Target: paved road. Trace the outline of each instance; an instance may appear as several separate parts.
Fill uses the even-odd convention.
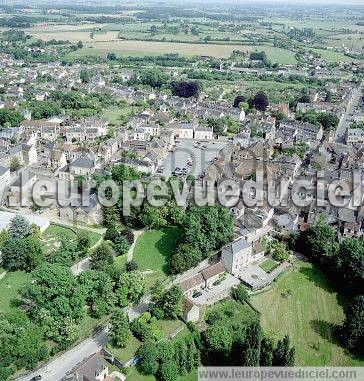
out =
[[[65,374],[71,370],[86,358],[99,351],[106,345],[108,328],[105,328],[94,336],[85,340],[78,345],[59,356],[38,370],[24,377],[17,378],[17,381],[29,381],[33,376],[41,375],[44,381],[60,381]]]
[[[345,112],[340,120],[340,122],[336,130],[335,135],[335,139],[339,142],[343,142],[346,133],[350,123],[352,119],[352,112],[353,114],[355,108],[359,103],[362,92],[363,87],[363,83],[361,83],[361,85],[357,88],[353,90],[352,95],[347,105]]]
[[[59,381],[68,373],[86,358],[98,352],[104,347],[105,347],[108,341],[108,328],[105,328],[90,338],[86,339],[76,346],[52,360],[39,369],[23,377],[17,378],[16,381],[29,381],[33,376],[41,375],[44,381]],[[125,308],[125,312],[128,316],[131,322],[148,310],[148,306],[150,302],[150,296],[145,296],[137,306]]]

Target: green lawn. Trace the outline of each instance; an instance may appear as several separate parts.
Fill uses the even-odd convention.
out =
[[[107,349],[111,351],[114,356],[124,363],[133,358],[141,343],[138,339],[133,336],[129,341],[126,347],[127,348],[116,348],[114,347],[110,344],[108,344]]]
[[[59,237],[63,235],[67,237],[71,242],[76,242],[77,238],[77,232],[83,232],[87,233],[90,237],[91,241],[91,247],[97,244],[101,237],[101,235],[97,233],[79,229],[75,228],[70,228],[57,225],[52,225],[43,233],[42,238],[45,242],[45,246],[48,252],[55,250],[59,244]]]
[[[176,319],[174,320],[160,320],[156,322],[156,327],[164,333],[165,337],[167,337],[172,334],[178,331],[181,335],[184,330],[188,331],[187,326],[181,321]]]
[[[150,270],[154,271],[151,273],[146,275],[147,287],[149,283],[153,283],[158,279],[165,280],[169,274],[168,265],[170,258],[180,241],[181,237],[181,232],[180,228],[174,227],[170,227],[157,230],[151,230],[144,233],[139,237],[136,243],[133,259],[136,261],[141,271]]]
[[[204,319],[206,319],[210,313],[218,313],[220,316],[219,322],[229,327],[233,327],[237,325],[243,324],[252,320],[252,317],[257,313],[247,304],[242,304],[231,299],[227,299],[219,302],[211,306],[207,307],[203,314]]]
[[[127,116],[128,117],[141,111],[141,108],[137,106],[122,105],[120,106],[112,106],[106,109],[102,112],[101,117],[102,117],[108,120],[111,125],[120,126]]]
[[[258,266],[261,268],[266,272],[269,273],[275,269],[279,264],[279,263],[270,258],[268,258]]]
[[[296,349],[296,366],[342,366],[363,365],[364,363],[354,358],[338,345],[333,335],[334,326],[341,323],[344,317],[342,301],[329,285],[323,273],[311,264],[298,261],[294,270],[289,270],[281,275],[271,289],[251,297],[251,303],[262,313],[261,320],[264,331],[277,339],[287,334],[290,336],[292,342]]]
[[[10,272],[5,275],[0,281],[0,313],[6,313],[16,309],[16,305],[12,306],[12,301],[18,300],[18,291],[23,285],[31,282],[32,276],[28,273],[18,271],[14,272]]]

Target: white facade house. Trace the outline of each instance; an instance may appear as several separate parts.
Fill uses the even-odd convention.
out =
[[[184,123],[180,125],[179,137],[182,139],[193,139],[194,135],[194,127],[192,124],[188,123]]]
[[[208,127],[202,126],[200,126],[196,128],[194,132],[194,138],[198,140],[212,140],[213,138],[213,129]]]

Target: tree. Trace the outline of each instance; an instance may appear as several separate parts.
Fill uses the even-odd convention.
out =
[[[0,251],[1,249],[1,248],[5,242],[9,239],[9,235],[7,230],[4,229],[0,231]]]
[[[140,346],[137,352],[137,357],[140,358],[140,362],[138,366],[142,374],[147,375],[152,375],[156,374],[159,366],[157,359],[158,359],[158,350],[157,346],[154,342],[148,341]]]
[[[218,352],[227,355],[229,354],[231,349],[233,340],[231,331],[226,326],[218,324],[213,324],[207,328],[203,335],[208,351]]]
[[[118,164],[120,165],[114,165],[111,170],[111,175],[112,179],[120,185],[122,185],[124,180],[132,181],[136,180],[140,178],[140,173],[136,170],[133,168],[123,164]]]
[[[25,238],[29,236],[31,232],[30,227],[30,225],[28,221],[25,217],[20,215],[17,215],[11,220],[8,231],[9,237],[11,239]]]
[[[305,252],[314,262],[319,263],[325,263],[327,259],[331,257],[336,249],[333,245],[335,241],[336,235],[335,229],[328,225],[323,218],[319,218],[318,221],[299,237],[297,244],[298,251]]]
[[[6,314],[0,314],[0,335],[1,339],[0,354],[0,380],[6,380],[15,370],[24,368],[28,370],[34,369],[39,361],[45,360],[49,353],[44,342],[42,328],[31,322],[23,311],[17,310]]]
[[[40,230],[39,226],[33,223],[33,224],[30,225],[30,234],[38,238],[40,238],[41,234],[41,230]]]
[[[117,255],[122,255],[127,253],[130,248],[130,244],[126,237],[122,235],[119,235],[115,240],[114,246],[115,252],[116,250]]]
[[[86,253],[91,246],[91,239],[90,235],[87,232],[81,231],[78,233],[77,240],[77,247],[78,251],[83,252],[81,253]]]
[[[128,261],[125,266],[126,270],[127,271],[129,272],[138,270],[138,264],[133,260],[129,261]]]
[[[235,97],[233,105],[234,108],[239,108],[240,104],[241,103],[245,101],[245,97],[241,95],[239,95]]]
[[[245,336],[243,346],[243,351],[242,362],[243,366],[259,366],[260,356],[261,337],[262,335],[260,323],[258,319],[255,319],[250,322],[246,328],[245,332]]]
[[[146,202],[144,205],[143,211],[140,216],[140,220],[144,226],[145,226],[151,229],[159,228],[167,225],[166,217],[167,213],[167,211],[165,207],[155,207],[151,206]]]
[[[183,244],[179,246],[178,250],[172,258],[170,264],[170,271],[174,274],[184,271],[196,265],[203,259],[207,257],[213,252],[232,240],[234,229],[231,215],[227,209],[221,206],[205,206],[203,207],[190,207],[187,211],[184,226],[184,233],[182,238]]]
[[[34,282],[25,286],[20,292],[25,307],[30,317],[42,327],[46,338],[68,345],[77,338],[78,325],[84,316],[85,306],[85,301],[83,287],[79,284],[77,279],[72,273],[70,269],[53,264],[47,263],[39,266],[34,270],[33,274]]]
[[[143,274],[138,271],[134,271],[130,272],[126,272],[121,274],[117,283],[117,293],[120,306],[124,307],[128,305],[131,301],[133,303],[139,301],[142,297],[144,293],[145,287],[145,283],[144,279]]]
[[[113,52],[111,52],[107,54],[107,59],[111,61],[116,61],[117,59],[117,57],[115,53]]]
[[[324,113],[319,113],[317,117],[318,122],[322,125],[323,129],[326,131],[334,130],[338,126],[339,120],[339,119],[335,114],[323,112]]]
[[[189,269],[195,267],[203,258],[202,252],[198,249],[197,245],[191,244],[185,244],[187,243],[178,245],[177,250],[172,257],[170,263],[170,272],[173,274],[183,273]]]
[[[233,288],[232,293],[232,295],[233,299],[237,301],[237,302],[244,303],[248,300],[249,300],[249,294],[247,290],[244,286],[240,284],[235,288]]]
[[[132,230],[128,228],[125,228],[121,233],[128,241],[131,246],[133,244],[135,239],[134,234]]]
[[[162,283],[157,281],[152,289],[151,305],[151,309],[152,313],[160,318],[176,318],[182,315],[183,309],[183,293],[181,287],[178,285],[174,285],[168,289],[164,289]]]
[[[277,346],[276,347],[273,352],[273,356],[272,363],[273,366],[294,366],[295,353],[295,349],[292,347],[290,347],[290,341],[288,336],[286,335],[282,340],[278,340]]]
[[[172,82],[171,85],[172,94],[176,96],[177,96],[185,98],[198,97],[200,92],[200,85],[197,81],[189,82],[182,81],[180,82]]]
[[[138,72],[136,72],[133,76],[130,81],[131,84],[137,84],[148,85],[152,87],[153,88],[160,88],[164,85],[167,85],[169,81],[169,76],[161,71],[161,70],[154,68],[150,68],[148,69],[143,69]]]
[[[28,236],[27,238],[23,238],[9,239],[3,244],[2,251],[2,259],[3,265],[7,270],[12,271],[20,270],[31,271],[43,262],[44,260],[43,246],[38,238],[34,236]]]
[[[88,83],[90,81],[90,77],[89,73],[86,69],[82,69],[80,73],[80,78],[83,84],[84,83]]]
[[[250,101],[251,105],[256,109],[264,112],[266,111],[269,104],[268,98],[265,92],[261,91],[258,91],[255,95]]]
[[[20,161],[18,157],[15,156],[11,159],[10,164],[10,170],[13,172],[18,171],[21,167]]]
[[[342,342],[345,346],[345,347],[354,352],[364,353],[364,295],[359,295],[352,300],[345,312],[345,319],[343,323],[339,328],[338,332]]]
[[[80,274],[79,278],[79,282],[83,289],[86,303],[90,306],[90,315],[96,318],[100,318],[101,316],[109,314],[115,305],[116,303],[116,299],[113,288],[114,288],[114,283],[111,278],[108,274],[102,271],[90,270],[86,270]]]
[[[39,119],[49,118],[53,116],[59,115],[61,113],[61,109],[58,103],[57,103],[53,101],[33,101],[30,103],[30,107],[32,118],[36,120]]]
[[[79,41],[77,44],[77,48],[80,49],[84,48],[82,47],[84,46],[82,41]]]
[[[260,365],[263,366],[272,366],[273,356],[274,347],[274,343],[272,339],[264,337],[261,342],[260,359]]]
[[[125,348],[129,341],[131,337],[131,332],[129,326],[129,322],[128,318],[122,309],[118,308],[112,313],[110,320],[109,331],[109,336],[114,346],[121,348]]]
[[[177,365],[174,361],[170,360],[166,362],[163,362],[160,366],[158,370],[157,376],[160,381],[175,381],[178,379],[179,371]]]
[[[114,263],[114,257],[112,253],[112,251],[109,245],[105,242],[104,242],[91,254],[90,265],[91,269],[101,270],[104,269],[110,268]]]
[[[107,229],[105,234],[104,239],[110,241],[114,242],[117,237],[119,234],[119,233],[114,224],[111,224]]]
[[[0,126],[4,127],[4,126],[7,122],[12,127],[18,127],[20,123],[20,122],[24,120],[24,118],[21,113],[17,110],[13,109],[0,109]]]
[[[364,241],[356,238],[348,238],[340,242],[336,263],[337,269],[337,273],[343,277],[344,282],[348,288],[352,288],[357,290],[358,292],[362,292],[363,288],[364,266]]]

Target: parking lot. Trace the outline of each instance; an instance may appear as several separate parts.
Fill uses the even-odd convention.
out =
[[[206,169],[211,161],[218,156],[218,152],[224,147],[226,146],[227,142],[217,141],[211,141],[207,142],[201,141],[198,146],[196,140],[188,139],[181,139],[181,141],[174,147],[172,152],[169,152],[164,162],[157,172],[164,177],[169,177],[173,175],[192,175],[196,177],[200,176]]]

